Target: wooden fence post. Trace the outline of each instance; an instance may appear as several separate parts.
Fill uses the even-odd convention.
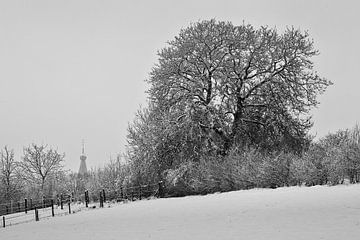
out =
[[[5,223],[5,217],[4,215],[2,221],[3,219],[3,226],[5,229],[6,224]]]
[[[27,200],[25,197],[24,202],[24,206],[26,215],[27,213],[27,212],[28,208],[27,210],[28,206],[27,207],[28,203],[27,205]]]
[[[142,195],[141,188],[141,183],[139,186],[139,200],[143,199],[142,198],[141,193]]]
[[[163,190],[162,181],[159,181],[158,186],[158,192],[159,198],[162,198],[163,196]]]
[[[55,200],[51,199],[51,203],[52,217],[56,216],[55,215],[54,212],[54,201]]]
[[[103,198],[102,191],[100,191],[100,196],[99,194],[100,198],[100,206],[102,209],[103,205]]]
[[[60,202],[61,210],[63,210],[63,196],[61,193],[60,198]]]
[[[86,208],[88,208],[89,198],[88,194],[88,190],[86,190],[85,193],[85,202]]]
[[[34,210],[35,208],[35,221],[39,221],[39,219],[38,210],[36,206],[35,206]]]
[[[103,202],[106,202],[106,198],[105,191],[104,189],[102,190],[103,196]]]
[[[71,214],[71,201],[69,199],[68,206],[69,214]]]

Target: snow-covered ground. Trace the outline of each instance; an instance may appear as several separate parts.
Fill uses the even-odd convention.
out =
[[[273,189],[258,189],[200,196],[150,200],[145,200],[124,204],[113,205],[102,209],[98,208],[69,215],[41,220],[0,229],[0,239],[13,240],[55,240],[74,239],[78,240],[127,239],[154,239],[158,240],[189,239],[223,239],[282,240],[313,239],[356,240],[360,239],[360,185],[343,185],[332,187],[323,186],[307,187],[296,187]]]

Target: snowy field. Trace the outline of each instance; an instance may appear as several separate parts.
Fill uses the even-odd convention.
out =
[[[143,239],[169,240],[178,239],[199,239],[203,240],[216,239],[247,239],[258,240],[262,239],[287,240],[303,239],[309,240],[313,239],[356,240],[360,239],[360,185],[343,185],[332,187],[322,186],[308,187],[296,187],[273,189],[258,189],[200,196],[150,200],[145,200],[124,204],[113,205],[105,208],[82,211],[76,214],[45,219],[38,222],[31,222],[0,229],[0,240],[10,240],[68,240],[72,239],[76,240]]]

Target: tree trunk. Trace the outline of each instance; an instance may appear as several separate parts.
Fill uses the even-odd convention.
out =
[[[44,191],[45,179],[46,178],[42,177],[41,189],[41,193],[43,197],[44,195]]]
[[[242,98],[240,96],[240,90],[238,87],[237,91],[238,93],[237,102],[237,106],[236,111],[234,115],[234,118],[232,127],[230,135],[228,139],[226,139],[224,146],[223,155],[227,155],[229,150],[233,147],[235,141],[240,129],[242,116],[243,106]]]

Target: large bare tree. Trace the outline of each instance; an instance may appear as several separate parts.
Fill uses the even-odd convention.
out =
[[[63,169],[62,162],[64,161],[65,153],[61,154],[57,152],[57,150],[50,148],[46,145],[31,144],[29,147],[25,147],[23,151],[24,155],[22,159],[21,166],[23,170],[23,174],[26,179],[32,183],[39,184],[40,188],[42,194],[44,194],[44,188],[47,181],[52,176],[53,176]]]
[[[173,115],[173,123],[179,125],[187,121],[201,129],[207,144],[218,149],[225,154],[235,145],[249,144],[272,149],[284,147],[301,151],[308,131],[311,126],[309,111],[318,104],[317,96],[322,93],[331,82],[321,77],[313,68],[312,58],[318,54],[307,32],[292,28],[287,29],[281,34],[276,28],[262,27],[257,29],[250,25],[235,26],[231,23],[212,20],[198,22],[180,31],[180,34],[159,52],[159,63],[154,67],[149,80],[151,87],[149,92],[151,101],[162,108],[164,114]]]
[[[129,145],[128,151],[132,164],[138,169],[139,175],[151,168],[153,173],[157,172],[158,181],[164,171],[187,161],[197,162],[210,156],[227,156],[237,149],[255,148],[264,152],[282,151],[301,153],[309,146],[310,140],[308,133],[312,124],[310,110],[318,105],[317,97],[332,83],[319,75],[314,69],[313,59],[318,53],[308,33],[295,28],[288,28],[281,32],[277,28],[262,27],[258,28],[244,24],[237,26],[227,22],[209,20],[195,23],[185,28],[158,53],[159,61],[154,67],[148,80],[149,85],[149,107],[140,111],[135,120],[129,127],[128,141]]]

